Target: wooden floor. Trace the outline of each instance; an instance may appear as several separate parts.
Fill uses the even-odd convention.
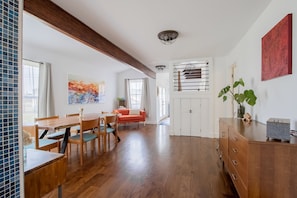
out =
[[[120,127],[120,133],[121,141],[116,147],[112,145],[107,153],[92,153],[90,147],[85,155],[85,162],[84,166],[79,166],[79,157],[75,144],[72,148],[72,153],[68,160],[68,170],[66,182],[63,186],[63,198],[69,198],[75,197],[88,198],[157,198],[208,198],[237,197],[236,192],[234,193],[230,180],[224,172],[216,150],[218,140],[214,139],[194,137],[184,137],[170,136],[168,131],[169,127],[165,125],[149,125],[137,127],[135,124],[128,127]],[[58,192],[55,190],[44,197],[57,197]]]

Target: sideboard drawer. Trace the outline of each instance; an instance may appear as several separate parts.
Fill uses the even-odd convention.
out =
[[[230,165],[229,168],[229,173],[234,185],[235,185],[237,192],[240,196],[240,198],[245,198],[249,197],[247,195],[247,189],[245,185],[244,184],[244,183],[241,178],[238,174],[236,170],[235,170],[233,165]],[[232,162],[230,159],[229,164],[232,164]]]
[[[229,141],[229,155],[232,155],[230,156],[235,157],[243,163],[246,164],[247,158],[246,159],[247,151],[247,142],[243,141],[236,141],[238,142],[233,141]]]
[[[229,140],[229,158],[230,160],[229,165],[234,167],[244,183],[246,186],[248,179],[247,174],[248,174],[246,170],[247,170],[247,150],[248,144],[246,139],[239,134],[235,132],[233,131],[235,130],[230,129]]]
[[[244,184],[247,185],[248,178],[247,173],[247,166],[236,159],[231,159],[233,158],[229,157],[229,167],[233,166],[234,171],[235,169],[238,175],[241,179]]]
[[[246,159],[246,157],[248,144],[247,140],[236,133],[231,130],[229,131],[232,131],[229,135],[229,154],[233,155],[234,154],[242,163],[246,164],[247,157]]]
[[[220,131],[219,132],[220,137],[219,139],[219,143],[220,153],[223,160],[225,164],[228,168],[228,127],[225,123],[220,121],[219,124]]]

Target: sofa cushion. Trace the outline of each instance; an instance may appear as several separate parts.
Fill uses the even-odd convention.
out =
[[[139,122],[137,121],[141,120],[141,116],[139,115],[124,115],[126,116],[121,116],[117,119],[121,122],[126,122],[124,121],[129,122]]]
[[[130,109],[129,114],[130,115],[140,115],[140,110],[138,109]]]

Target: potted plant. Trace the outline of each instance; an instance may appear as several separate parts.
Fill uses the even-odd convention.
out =
[[[256,104],[257,97],[255,95],[253,90],[251,89],[243,90],[241,93],[239,88],[240,86],[244,87],[245,86],[244,82],[242,78],[238,79],[240,80],[234,82],[231,90],[231,85],[228,85],[220,90],[218,97],[223,97],[223,101],[226,101],[229,95],[233,100],[234,100],[237,102],[238,106],[237,116],[242,119],[245,112],[245,108],[243,104],[245,102],[250,105],[253,106]],[[234,90],[236,88],[238,88],[236,93]]]
[[[123,106],[124,108],[125,104],[125,98],[119,97],[117,98],[119,107]]]

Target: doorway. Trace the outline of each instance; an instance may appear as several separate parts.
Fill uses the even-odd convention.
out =
[[[160,124],[164,124],[169,125],[170,121],[169,122],[170,112],[170,100],[169,81],[169,72],[164,72],[160,73],[157,73],[156,77],[157,95],[157,123]]]

